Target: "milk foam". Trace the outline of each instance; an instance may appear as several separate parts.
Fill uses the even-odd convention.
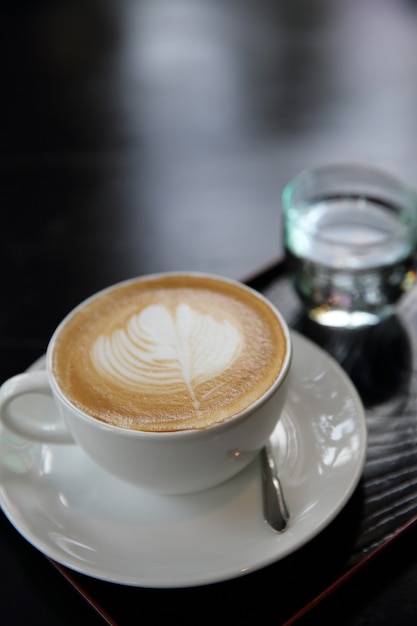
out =
[[[183,303],[178,305],[173,313],[165,305],[151,305],[131,317],[123,328],[119,328],[108,335],[101,334],[92,347],[91,358],[99,374],[123,385],[147,394],[169,394],[180,392],[185,388],[189,394],[196,409],[200,406],[196,390],[198,385],[223,373],[236,359],[243,345],[243,338],[238,329],[227,320],[217,321],[207,314],[202,314],[187,304]]]
[[[124,428],[148,431],[169,431],[206,428],[223,421],[245,409],[267,392],[280,372],[287,348],[283,330],[275,314],[268,304],[236,283],[199,275],[169,274],[130,281],[103,292],[82,305],[65,321],[56,338],[51,357],[53,373],[62,391],[73,404],[86,413],[102,421]]]

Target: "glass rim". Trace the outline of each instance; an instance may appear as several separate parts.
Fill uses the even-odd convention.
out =
[[[364,195],[367,185],[370,189],[375,188],[379,184],[387,196],[394,193],[399,194],[405,199],[410,198],[410,206],[413,206],[417,213],[417,190],[394,174],[386,170],[376,166],[357,163],[351,163],[337,163],[308,168],[301,171],[289,180],[285,185],[282,192],[282,200],[284,207],[290,206],[290,200],[293,193],[305,183],[314,183],[315,179],[318,187],[323,184],[324,177],[334,174],[339,177],[339,188],[348,184],[352,190],[353,195],[360,195],[359,191],[354,191],[360,189]],[[337,193],[337,186],[331,185],[327,182],[327,189],[331,189],[333,193]],[[352,177],[349,179],[343,180],[344,175]],[[369,176],[369,180],[365,180],[365,176]]]
[[[314,224],[305,224],[300,227],[300,231],[311,235],[330,245],[343,245],[351,249],[355,248],[360,249],[380,246],[387,242],[404,237],[409,231],[411,239],[416,237],[417,221],[417,191],[390,173],[376,167],[358,164],[332,164],[304,170],[299,173],[284,186],[281,199],[285,222],[284,227],[286,231],[294,220],[291,215],[302,211],[313,204],[343,197],[352,199],[356,201],[369,199],[395,209],[399,216],[397,227],[377,242],[365,243],[347,243],[322,234]],[[330,183],[319,178],[334,174],[340,175],[340,182]],[[366,181],[364,177],[368,174],[372,177],[369,180],[369,193],[366,192]],[[342,176],[344,172],[352,177],[343,180]],[[380,187],[380,198],[376,192],[378,183]],[[353,175],[363,176],[355,182]],[[300,197],[293,199],[298,190]],[[301,191],[304,184],[305,194]]]

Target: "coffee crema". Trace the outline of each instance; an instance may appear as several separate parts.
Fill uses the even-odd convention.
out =
[[[141,278],[123,283],[102,292],[81,305],[63,323],[57,333],[52,353],[52,371],[59,386],[69,401],[84,412],[107,423],[124,428],[146,431],[171,431],[207,428],[216,423],[222,422],[245,409],[266,393],[279,375],[287,349],[285,335],[278,318],[264,300],[234,282],[197,274],[165,274]]]

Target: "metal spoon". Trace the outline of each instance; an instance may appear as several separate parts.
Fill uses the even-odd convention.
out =
[[[269,441],[261,451],[262,480],[263,500],[263,514],[265,520],[275,532],[282,532],[286,530],[289,519],[289,512],[279,478],[275,460]]]

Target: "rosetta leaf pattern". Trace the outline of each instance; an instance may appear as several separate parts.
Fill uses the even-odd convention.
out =
[[[242,345],[242,337],[238,328],[226,319],[220,321],[209,315],[198,311],[185,303],[178,305],[173,313],[163,305],[151,305],[131,317],[124,328],[118,328],[108,335],[101,335],[96,341],[92,350],[92,360],[97,370],[103,375],[122,384],[139,390],[143,393],[169,393],[186,389],[196,409],[200,406],[196,391],[197,386],[220,375],[230,367],[240,352]]]

